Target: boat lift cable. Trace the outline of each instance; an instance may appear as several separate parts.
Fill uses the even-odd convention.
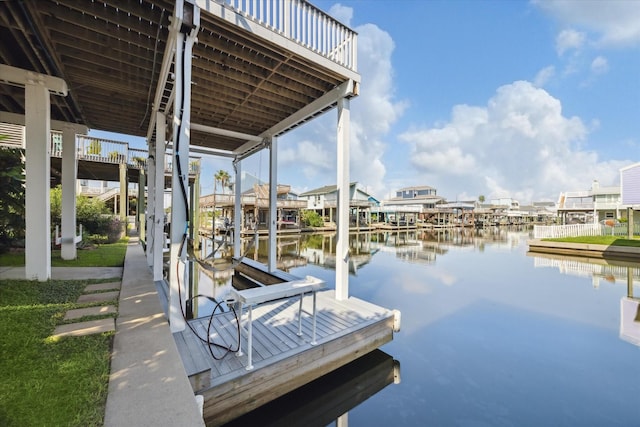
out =
[[[180,303],[181,314],[185,322],[196,338],[207,345],[209,352],[213,359],[219,360],[226,356],[227,353],[239,351],[240,346],[240,320],[231,300],[218,301],[214,298],[203,294],[199,294],[186,300],[188,301],[192,301],[198,298],[206,298],[215,303],[214,308],[209,316],[209,320],[207,330],[207,336],[204,338],[199,334],[188,320],[183,306],[181,302]],[[214,342],[211,338],[211,327],[214,316],[223,303],[227,304],[233,312],[237,326],[237,342],[235,350],[229,345]],[[218,347],[225,351],[222,356],[216,356],[213,352],[212,347]],[[181,290],[179,280],[178,281],[178,294],[179,300],[182,301]]]
[[[202,297],[209,299],[216,304],[209,318],[206,338],[201,337],[187,318],[182,302],[182,297],[179,268],[176,269],[178,297],[182,317],[190,329],[199,340],[207,344],[210,354],[215,360],[219,360],[230,352],[238,351],[240,347],[240,320],[236,311],[230,301],[216,301],[215,298],[203,295],[199,295],[189,298],[189,301]],[[181,261],[186,262],[190,260],[197,260],[193,251],[192,246],[188,242],[188,232],[190,219],[189,215],[187,191],[185,187],[180,159],[180,137],[183,125],[184,101],[184,94],[185,88],[184,79],[182,77],[181,82],[182,89],[181,94],[177,135],[175,148],[176,164],[179,180],[181,193],[183,197],[186,214],[185,229],[180,245],[178,253],[177,267]],[[234,351],[230,346],[217,343],[211,340],[210,333],[213,317],[223,303],[227,303],[233,312],[236,320],[237,328],[237,347]],[[226,350],[222,356],[218,357],[213,353],[213,346]],[[187,250],[192,256],[183,260],[180,259],[186,244]],[[183,45],[181,66],[183,77],[185,69],[184,61],[185,57],[185,50]]]

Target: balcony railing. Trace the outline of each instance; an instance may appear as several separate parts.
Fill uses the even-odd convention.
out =
[[[126,164],[130,167],[141,169],[147,169],[148,151],[143,149],[130,148],[128,143],[124,142],[82,135],[78,135],[76,139],[77,160],[95,161],[104,163],[121,164]],[[51,156],[62,158],[62,134],[59,132],[51,132]],[[200,157],[189,157],[189,174],[194,175],[200,172]],[[165,153],[164,169],[165,173],[172,173],[172,154]]]
[[[357,33],[347,27],[306,1],[302,0],[221,0],[224,5],[264,26],[271,29],[321,55],[353,71],[357,71]]]

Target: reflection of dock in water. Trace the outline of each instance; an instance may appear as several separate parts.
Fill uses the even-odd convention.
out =
[[[640,283],[640,268],[638,263],[629,261],[598,258],[592,258],[554,254],[538,252],[528,252],[527,255],[534,257],[534,267],[545,267],[558,268],[561,273],[582,277],[591,277],[594,288],[599,287],[600,280],[604,279],[611,283],[620,282],[627,283],[627,295],[620,300],[620,317],[619,338],[636,346],[640,346],[640,299],[634,296],[634,283]]]
[[[620,338],[639,347],[640,345],[640,299],[629,297],[623,297],[621,300],[621,305]]]
[[[390,384],[400,382],[400,363],[379,349],[368,354],[258,409],[227,424],[228,427],[248,425],[302,427],[331,425],[349,411],[380,391]]]
[[[538,252],[527,252],[527,255],[534,258],[534,266],[537,268],[549,267],[558,269],[561,273],[581,277],[591,277],[593,282],[594,287],[598,287],[601,279],[611,282],[626,282],[628,278],[628,271],[631,271],[633,281],[640,282],[640,268],[637,263],[619,260],[562,255]]]
[[[324,252],[322,249],[307,248],[300,253],[306,259],[308,263],[330,269],[336,269],[336,257],[335,253]],[[349,256],[348,265],[349,273],[355,275],[359,269],[363,267],[370,262],[373,255],[373,253],[364,253],[356,254],[350,253]]]

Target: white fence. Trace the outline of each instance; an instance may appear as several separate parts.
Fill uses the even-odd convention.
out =
[[[612,226],[603,225],[598,223],[592,224],[576,224],[566,225],[546,226],[534,225],[533,236],[535,239],[550,238],[577,237],[582,236],[603,236],[607,235],[624,236],[628,236],[628,231],[627,224]],[[634,229],[634,234],[638,234],[640,226],[636,223]]]
[[[356,70],[357,33],[342,24],[305,0],[221,0],[222,3],[261,24],[276,31],[306,47],[352,70]]]

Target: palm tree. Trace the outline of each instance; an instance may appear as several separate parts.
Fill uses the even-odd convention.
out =
[[[223,189],[223,191],[227,184],[230,179],[229,173],[224,170],[220,170],[215,173],[214,178],[213,204],[212,225],[212,234],[215,234],[215,221],[216,203],[216,199],[217,183],[220,182]]]
[[[223,170],[219,170],[215,175],[215,179],[220,182],[223,190],[227,187],[230,179],[230,177],[229,173]]]

